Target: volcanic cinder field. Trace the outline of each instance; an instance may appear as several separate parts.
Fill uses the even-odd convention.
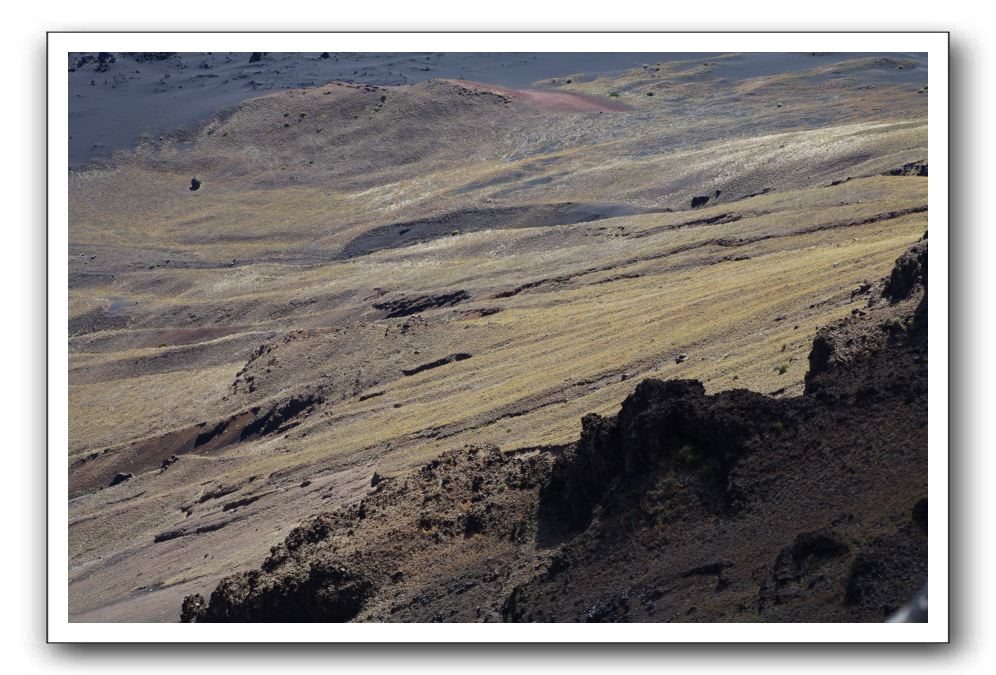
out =
[[[785,402],[801,400],[818,330],[840,319],[862,320],[898,258],[927,232],[927,62],[918,54],[498,55],[268,55],[217,54],[71,55],[69,279],[69,613],[73,621],[178,621],[185,595],[209,595],[224,577],[259,567],[294,528],[314,514],[356,509],[372,490],[395,490],[443,456],[465,450],[544,464],[578,439],[584,415],[613,416],[644,380],[699,379],[707,395],[743,388]],[[756,543],[717,562],[673,551],[645,561],[679,559],[706,590],[682,587],[669,614],[666,587],[638,616],[614,610],[558,609],[530,586],[571,543],[560,535],[540,545],[520,532],[498,534],[463,524],[454,541],[481,551],[453,548],[433,559],[424,546],[406,571],[373,565],[363,575],[371,600],[345,618],[380,620],[599,620],[880,620],[894,601],[864,606],[860,616],[830,610],[837,590],[783,614],[769,580],[781,550],[805,531],[844,528],[815,546],[860,566],[863,542],[893,531],[926,490],[926,443],[886,485],[850,484],[856,511],[840,510],[842,496],[807,502],[797,530],[767,538],[739,523],[729,508],[684,511],[702,532],[738,532]],[[459,604],[467,591],[439,585],[478,566],[501,568],[522,545],[532,547],[477,614]],[[433,546],[451,535],[433,519],[431,498],[400,491],[386,517],[414,518],[399,551],[421,535]],[[800,460],[815,491],[822,468],[813,455]],[[923,584],[918,567],[907,574],[896,598]],[[344,548],[359,567],[368,548],[357,539]],[[597,596],[602,577],[593,572],[576,582]],[[516,485],[497,480],[494,491],[510,496]],[[775,480],[744,493],[780,490]],[[896,308],[884,322],[906,321]]]

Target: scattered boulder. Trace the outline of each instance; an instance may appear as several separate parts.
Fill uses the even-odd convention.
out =
[[[189,189],[191,191],[197,191],[201,185],[201,181],[195,177],[191,179],[191,183]]]
[[[900,167],[888,171],[883,175],[898,176],[903,176],[928,177],[928,163],[925,159],[913,162],[907,163]]]
[[[687,354],[685,353],[679,353],[675,358],[675,364],[679,364],[687,360]]]
[[[94,70],[97,72],[106,72],[110,69],[112,64],[116,61],[116,57],[112,54],[107,52],[99,52],[97,59],[97,65]]]
[[[182,604],[181,615],[181,623],[193,623],[207,612],[207,606],[201,594],[193,594],[185,597]]]
[[[698,208],[703,206],[707,204],[710,199],[710,196],[694,196],[691,201],[691,208]]]
[[[385,318],[397,318],[420,313],[437,308],[450,307],[467,300],[472,296],[464,290],[459,290],[454,292],[435,295],[405,296],[389,301],[374,303],[372,308],[386,312]]]
[[[118,473],[110,480],[109,486],[114,486],[129,480],[134,477],[132,473]]]

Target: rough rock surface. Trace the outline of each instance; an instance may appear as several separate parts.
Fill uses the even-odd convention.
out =
[[[447,454],[410,475],[374,481],[362,502],[314,517],[290,533],[257,570],[224,578],[209,598],[189,595],[183,603],[183,621],[881,621],[916,595],[926,582],[927,438],[926,241],[900,257],[891,275],[871,292],[868,309],[827,327],[815,339],[803,396],[778,399],[740,389],[707,396],[701,383],[692,380],[642,381],[614,418],[585,416],[580,440],[570,445],[510,453],[479,446]]]

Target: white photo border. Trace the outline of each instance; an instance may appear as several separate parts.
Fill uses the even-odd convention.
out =
[[[48,331],[47,638],[49,642],[159,643],[166,642],[278,643],[282,642],[407,643],[459,642],[584,643],[645,642],[696,643],[943,643],[949,641],[949,410],[948,297],[949,229],[948,32],[510,32],[49,32],[48,37],[48,194]],[[931,292],[928,332],[930,375],[928,386],[928,483],[930,492],[928,562],[930,585],[929,623],[917,624],[749,624],[745,623],[669,624],[448,624],[444,632],[432,624],[361,623],[337,625],[333,631],[324,624],[226,624],[70,623],[68,614],[68,478],[66,463],[68,440],[68,269],[65,261],[68,249],[68,92],[67,53],[95,51],[330,51],[364,52],[487,51],[510,52],[813,52],[923,52],[928,54],[928,142],[931,176],[927,191],[931,215]]]

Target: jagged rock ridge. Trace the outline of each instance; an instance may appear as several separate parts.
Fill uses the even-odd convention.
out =
[[[476,447],[448,453],[412,474],[376,480],[364,500],[312,518],[292,532],[257,570],[227,577],[208,598],[188,596],[183,605],[183,621],[881,621],[916,594],[926,582],[927,443],[926,240],[901,255],[892,274],[869,291],[868,308],[826,327],[815,337],[803,396],[777,399],[740,389],[707,395],[700,382],[645,380],[626,400],[614,419],[588,415],[577,443],[514,453]]]

